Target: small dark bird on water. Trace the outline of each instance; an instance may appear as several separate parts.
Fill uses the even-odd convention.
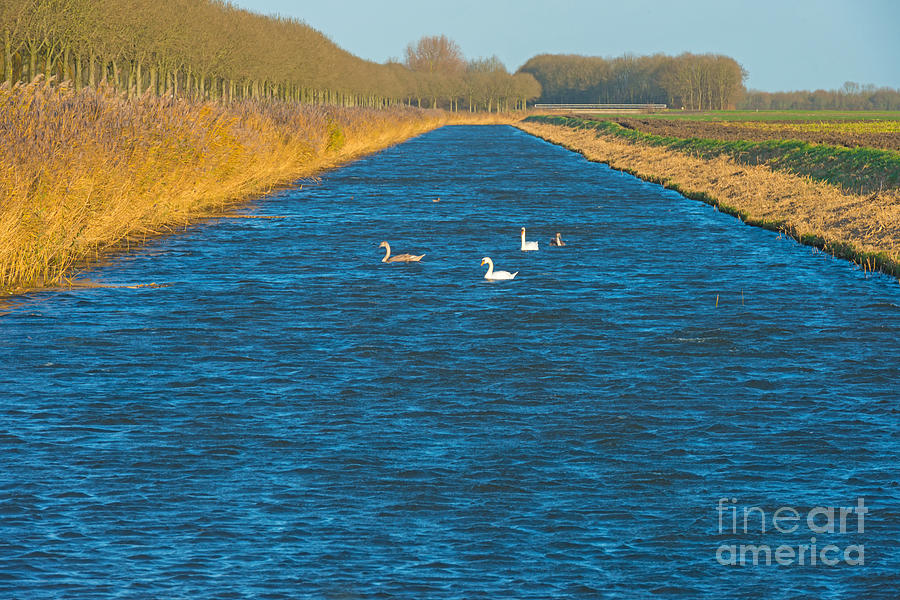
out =
[[[551,238],[550,245],[552,246],[561,247],[566,245],[564,241],[561,240],[561,233],[557,232],[555,237]]]

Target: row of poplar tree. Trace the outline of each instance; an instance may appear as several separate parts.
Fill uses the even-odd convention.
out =
[[[457,45],[443,36],[423,39],[406,49],[406,61],[382,64],[366,61],[343,50],[318,31],[295,19],[259,15],[215,0],[0,0],[0,31],[2,46],[0,71],[5,82],[30,81],[37,76],[71,81],[76,88],[105,84],[132,94],[169,94],[227,100],[249,98],[268,98],[347,106],[383,107],[402,103],[459,110],[518,110],[540,94],[540,87],[530,74],[510,74],[497,58],[464,61]]]

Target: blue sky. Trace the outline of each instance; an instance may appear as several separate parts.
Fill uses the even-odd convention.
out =
[[[626,53],[643,54],[720,53],[733,57],[749,71],[748,88],[770,91],[837,89],[846,81],[900,88],[900,0],[479,0],[316,0],[234,0],[235,5],[264,14],[281,14],[299,18],[357,56],[378,62],[401,57],[405,46],[423,36],[445,34],[459,44],[468,59],[496,54],[512,72],[537,53],[567,53],[611,57]]]

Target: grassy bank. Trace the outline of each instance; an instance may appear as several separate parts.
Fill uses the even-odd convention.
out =
[[[149,236],[166,233],[272,188],[399,142],[445,124],[485,117],[401,108],[386,110],[324,107],[272,102],[247,101],[228,104],[146,96],[131,101],[110,91],[80,90],[38,83],[0,88],[0,294],[64,283],[74,265],[84,265],[114,249]]]
[[[900,187],[900,152],[866,147],[848,147],[811,143],[796,139],[766,139],[759,141],[740,139],[720,139],[697,137],[679,137],[650,133],[609,121],[595,121],[567,117],[533,116],[529,120],[573,128],[585,128],[635,143],[660,147],[705,158],[726,156],[741,164],[750,165],[764,164],[772,168],[810,177],[833,184],[851,192],[868,193]]]
[[[869,155],[863,152],[848,158],[840,151],[832,153],[830,149],[812,148],[805,154],[794,145],[725,142],[718,140],[664,138],[610,124],[604,124],[560,117],[532,117],[518,125],[525,131],[582,153],[588,158],[677,190],[687,196],[710,203],[750,224],[783,232],[801,241],[860,264],[867,269],[880,270],[900,277],[900,191],[887,186],[876,193],[853,193],[834,182],[863,179],[861,172],[869,171],[870,177],[890,181],[896,176],[894,159],[888,156],[883,163],[868,163],[868,168],[857,164],[858,157]],[[802,162],[807,164],[806,173],[799,174],[784,167]],[[802,157],[792,157],[791,151],[800,152]],[[827,174],[818,179],[812,172]],[[817,158],[826,164],[816,165]],[[767,159],[767,152],[776,154]]]

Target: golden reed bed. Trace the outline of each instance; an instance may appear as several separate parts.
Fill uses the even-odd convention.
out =
[[[865,268],[876,268],[894,272],[900,264],[900,192],[894,188],[871,195],[845,194],[835,186],[761,166],[746,166],[726,158],[707,160],[660,148],[640,145],[601,135],[593,130],[580,130],[562,126],[522,122],[515,125],[524,131],[581,153],[590,160],[603,163],[675,189],[689,196],[707,200],[739,214],[750,223],[779,229],[800,240],[807,241],[835,254],[857,261]]]
[[[456,114],[399,107],[387,110],[327,107],[270,102],[245,101],[231,104],[147,96],[129,100],[108,90],[81,90],[39,82],[0,89],[0,295],[64,283],[75,265],[86,265],[107,252],[146,237],[168,232],[295,179],[313,175],[325,169],[449,123],[510,121],[508,117]]]

